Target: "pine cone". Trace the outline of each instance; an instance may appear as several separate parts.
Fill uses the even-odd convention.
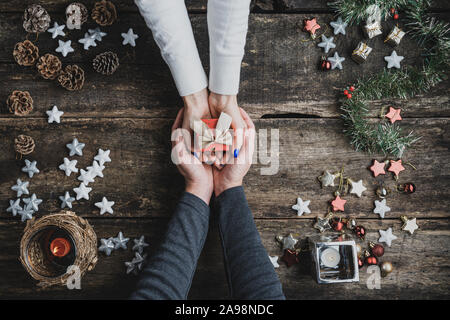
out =
[[[20,154],[25,155],[27,155],[33,152],[35,148],[35,143],[32,137],[25,135],[22,134],[15,138],[15,151]]]
[[[36,65],[39,73],[44,79],[50,79],[52,80],[56,78],[59,74],[62,68],[62,64],[59,58],[49,53],[48,53],[43,56],[40,57]]]
[[[38,58],[39,56],[39,51],[38,47],[34,45],[31,41],[27,40],[26,40],[22,42],[18,42],[15,46],[13,51],[13,55],[16,62],[20,65],[26,66],[30,66],[34,64]]]
[[[114,73],[117,69],[119,66],[119,59],[116,53],[109,51],[96,55],[93,61],[93,69],[99,73],[106,75],[110,75]]]
[[[84,75],[84,70],[77,65],[69,65],[65,67],[65,68],[58,77],[58,80],[61,86],[65,88],[70,91],[80,90],[83,86],[85,78]]]
[[[88,17],[88,10],[84,4],[76,2],[75,2],[66,7],[66,23],[68,28],[71,29],[75,28],[80,29],[81,25],[85,23],[87,21]]]
[[[25,10],[23,18],[23,26],[26,31],[32,33],[39,33],[44,32],[48,29],[50,22],[50,17],[47,11],[41,6],[37,4],[32,4]]]
[[[29,114],[33,109],[33,100],[31,96],[28,91],[22,91],[16,90],[11,93],[6,102],[10,112],[16,114],[14,115],[23,116]]]
[[[108,26],[113,24],[117,18],[117,12],[115,6],[111,1],[103,0],[102,1],[96,2],[92,11],[91,16],[94,21],[101,26]]]

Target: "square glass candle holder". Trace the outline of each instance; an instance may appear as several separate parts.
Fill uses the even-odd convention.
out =
[[[318,283],[332,283],[355,282],[359,282],[359,272],[356,245],[355,241],[343,235],[331,235],[329,236],[319,235],[308,238],[312,256],[312,265],[314,276]]]

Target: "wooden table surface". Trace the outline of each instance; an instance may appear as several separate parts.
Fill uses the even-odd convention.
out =
[[[346,58],[343,71],[320,72],[317,67],[322,51],[300,30],[303,19],[315,16],[323,26],[334,19],[324,0],[257,0],[252,5],[245,56],[242,67],[239,101],[255,122],[257,129],[279,129],[279,169],[275,175],[261,175],[261,169],[270,165],[254,164],[245,180],[245,190],[264,244],[270,255],[282,255],[281,250],[274,239],[276,235],[292,233],[302,239],[318,233],[312,226],[316,216],[323,216],[332,197],[330,190],[321,188],[316,178],[325,170],[338,170],[343,166],[350,177],[364,180],[368,190],[361,199],[347,195],[346,215],[354,217],[368,229],[367,240],[377,241],[378,230],[392,227],[398,238],[380,260],[393,262],[394,272],[382,280],[380,290],[369,290],[366,285],[367,272],[362,268],[360,283],[319,286],[311,277],[306,256],[299,265],[287,268],[283,263],[277,271],[288,299],[382,299],[449,298],[450,277],[449,230],[450,182],[450,98],[449,81],[443,82],[429,93],[407,100],[374,101],[370,104],[372,121],[376,121],[381,107],[391,105],[402,108],[402,127],[422,137],[402,158],[416,166],[401,173],[400,182],[414,182],[418,191],[411,195],[393,194],[387,201],[392,210],[382,220],[372,212],[376,186],[380,182],[395,183],[390,175],[373,179],[368,169],[373,159],[384,160],[384,155],[369,155],[354,151],[342,131],[338,100],[341,89],[365,74],[379,72],[385,65],[383,58],[392,51],[381,36],[369,41],[374,50],[365,64],[359,66],[350,59],[351,51],[363,37],[361,27],[348,27],[346,36],[336,36],[337,51]],[[57,168],[67,154],[66,144],[75,137],[86,144],[83,157],[77,157],[79,169],[89,165],[98,148],[110,149],[112,161],[104,171],[105,178],[95,180],[90,200],[75,203],[74,212],[90,220],[99,238],[114,236],[121,230],[129,238],[145,235],[152,254],[161,239],[183,186],[183,180],[170,160],[169,128],[181,103],[169,72],[149,31],[132,0],[115,0],[120,18],[113,26],[101,29],[109,34],[95,47],[86,52],[77,41],[94,24],[92,20],[80,31],[69,31],[75,52],[64,58],[58,54],[64,64],[78,63],[86,70],[86,83],[80,92],[68,92],[54,82],[41,79],[33,67],[21,67],[14,62],[12,52],[14,44],[27,36],[21,25],[23,9],[34,0],[0,0],[0,213],[0,298],[126,298],[136,279],[125,274],[124,262],[132,259],[132,249],[115,251],[109,258],[100,253],[98,265],[82,279],[82,290],[67,290],[64,286],[40,290],[19,263],[19,243],[25,224],[7,212],[8,200],[16,197],[11,189],[17,178],[29,180],[21,170],[24,163],[16,158],[13,148],[13,138],[24,132],[36,140],[36,150],[26,159],[37,160],[41,172],[30,180],[30,192],[45,200],[36,216],[60,211],[58,196],[78,185],[75,176],[67,177]],[[190,298],[226,298],[228,294],[217,228],[213,222],[190,290]],[[208,40],[206,22],[206,0],[187,1],[200,55],[207,70],[208,64]],[[17,117],[8,113],[4,102],[11,90],[29,90],[34,100],[35,109],[27,117]],[[92,71],[91,60],[97,54],[109,50],[117,51],[122,63],[114,75],[107,77]],[[396,50],[405,57],[403,65],[420,63],[420,49],[407,35]],[[64,10],[71,0],[40,0],[53,19],[60,23],[64,22]],[[312,213],[298,218],[291,208],[298,196],[311,200]],[[58,42],[45,32],[36,41],[41,54],[55,51]],[[400,216],[418,217],[419,229],[412,236],[402,231]],[[100,215],[94,204],[104,196],[115,202],[114,215]],[[130,27],[139,35],[136,48],[122,46],[120,34]],[[55,105],[64,111],[61,124],[48,124],[45,112]],[[439,1],[432,10],[448,20],[450,8],[447,1]],[[392,27],[393,21],[383,22],[384,34]],[[95,1],[81,0],[91,9]]]

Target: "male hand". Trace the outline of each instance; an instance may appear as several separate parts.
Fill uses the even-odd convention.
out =
[[[218,118],[221,112],[225,112],[232,117],[232,121],[231,125],[234,132],[234,146],[230,153],[229,151],[227,155],[232,157],[239,154],[243,141],[243,131],[246,127],[246,123],[243,118],[237,103],[237,95],[222,95],[211,92],[208,99],[210,111],[213,118]],[[220,156],[216,155],[216,160],[215,162],[216,168],[220,169],[222,168],[221,164],[227,163],[230,159],[226,157],[222,160]]]
[[[251,165],[254,151],[255,127],[252,121],[246,112],[241,108],[239,108],[240,114],[247,128],[243,130],[243,136],[244,138],[242,147],[237,157],[238,158],[231,158],[223,169],[219,170],[213,166],[214,191],[216,197],[220,195],[224,191],[230,188],[242,185],[243,179]]]
[[[191,153],[186,147],[184,140],[184,133],[187,131],[182,126],[184,111],[183,107],[178,113],[175,121],[172,127],[172,132],[171,136],[172,144],[172,161],[176,164],[179,171],[184,177],[186,186],[185,191],[193,194],[203,200],[207,204],[209,204],[213,189],[213,181],[212,168],[210,165],[204,164],[194,156]]]

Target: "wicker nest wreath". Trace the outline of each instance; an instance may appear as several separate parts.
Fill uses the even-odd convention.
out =
[[[34,279],[38,281],[38,286],[47,287],[54,285],[66,285],[67,279],[71,276],[66,269],[62,270],[55,267],[46,257],[46,247],[43,240],[49,230],[58,230],[58,232],[65,232],[71,239],[74,245],[74,260],[73,265],[77,266],[80,270],[80,276],[83,276],[87,271],[91,271],[95,266],[97,262],[97,237],[91,225],[84,219],[78,216],[74,212],[68,211],[61,211],[61,212],[44,216],[38,219],[34,218],[28,221],[21,240],[20,249],[20,260],[27,271]]]

